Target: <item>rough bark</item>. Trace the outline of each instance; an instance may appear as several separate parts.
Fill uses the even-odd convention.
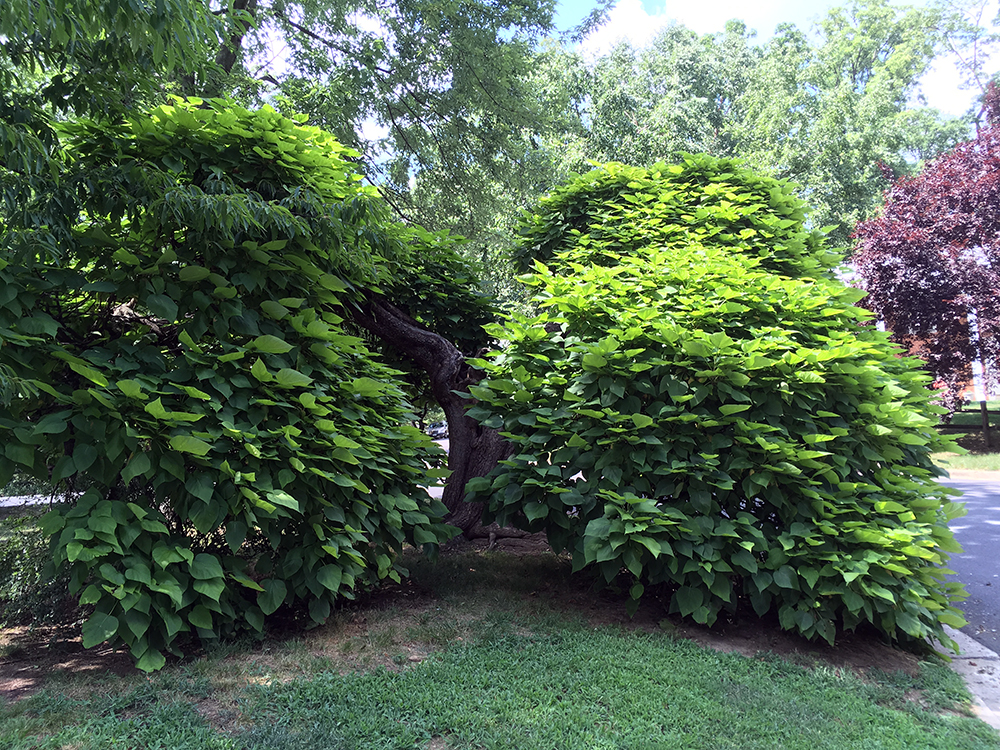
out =
[[[228,77],[238,59],[246,34],[252,29],[252,25],[239,20],[233,26],[233,33],[223,41],[215,57],[216,66]],[[220,76],[216,73],[208,73],[208,77],[199,83],[193,71],[180,75],[181,90],[185,95],[209,98],[224,96],[226,92],[221,85]],[[259,0],[234,0],[231,11],[245,11],[255,20]],[[217,15],[229,14],[230,9],[224,8],[214,12]]]
[[[245,35],[251,28],[247,23],[237,22],[233,33],[227,43],[221,47],[216,57],[216,64],[228,74],[234,66]],[[245,11],[252,17],[256,16],[258,0],[234,0],[232,8],[235,11]]]
[[[442,499],[449,512],[447,522],[460,528],[467,537],[478,535],[504,536],[508,530],[480,526],[483,503],[464,503],[465,486],[470,479],[485,475],[501,460],[511,455],[511,446],[496,431],[482,426],[466,415],[468,400],[457,395],[481,378],[477,372],[466,364],[464,355],[448,340],[422,326],[401,310],[377,295],[370,294],[365,304],[351,311],[353,321],[405,355],[428,374],[433,396],[444,411],[448,425],[450,445],[448,460],[449,474]]]

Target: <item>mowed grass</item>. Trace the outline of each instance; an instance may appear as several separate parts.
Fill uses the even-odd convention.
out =
[[[946,470],[985,471],[1000,471],[1000,401],[990,401],[987,405],[991,430],[989,448],[986,444],[981,430],[982,418],[978,402],[966,404],[964,408],[954,414],[948,428],[943,431],[945,435],[954,439],[967,452],[963,453],[945,452],[932,454],[933,462]],[[969,428],[964,433],[960,428]]]
[[[954,439],[966,452],[961,454],[952,452],[932,453],[932,458],[937,465],[949,470],[1000,471],[1000,411],[994,412],[991,405],[990,420],[991,424],[990,447],[986,446],[982,430],[974,429],[980,425],[980,421],[971,422],[970,419],[980,420],[980,415],[966,411],[957,413],[953,420],[952,425],[967,425],[971,428],[966,432],[947,430],[944,434]]]
[[[955,470],[968,471],[1000,471],[1000,452],[992,453],[970,453],[966,454],[946,453],[940,453],[932,454],[932,458],[935,464],[949,471]],[[995,438],[1000,444],[1000,430]]]
[[[685,748],[794,750],[903,748],[964,749],[1000,748],[1000,736],[968,714],[968,695],[960,678],[942,663],[922,662],[917,676],[869,672],[863,675],[817,662],[795,664],[765,653],[750,657],[713,651],[677,637],[668,620],[659,629],[647,611],[645,629],[624,627],[601,615],[622,601],[594,594],[569,573],[567,561],[554,556],[469,552],[444,557],[435,564],[414,558],[411,581],[339,612],[327,626],[289,639],[272,638],[262,643],[231,643],[150,676],[100,677],[67,674],[49,679],[42,690],[0,710],[0,748],[224,748],[234,750],[419,748],[429,750],[498,748],[511,749]]]

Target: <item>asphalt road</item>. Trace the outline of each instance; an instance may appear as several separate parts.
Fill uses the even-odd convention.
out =
[[[46,496],[8,496],[4,497],[0,497],[0,507],[18,507],[28,505],[33,505],[46,504],[50,502],[50,498]]]
[[[964,551],[950,558],[949,567],[956,572],[956,578],[965,584],[970,597],[958,605],[964,612],[969,624],[961,630],[993,651],[1000,652],[1000,481],[960,478],[953,478],[942,482],[963,491],[963,496],[959,500],[966,503],[967,515],[952,521],[950,525]]]

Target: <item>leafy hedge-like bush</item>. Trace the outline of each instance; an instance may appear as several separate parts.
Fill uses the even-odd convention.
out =
[[[938,483],[929,453],[942,447],[926,386],[930,378],[873,327],[861,325],[870,315],[853,305],[860,293],[825,275],[815,278],[774,274],[756,234],[712,231],[707,221],[695,235],[666,225],[685,221],[668,207],[661,218],[650,207],[659,191],[671,197],[662,206],[699,205],[705,188],[685,183],[679,197],[675,179],[686,169],[715,170],[712,192],[738,192],[745,179],[732,164],[693,156],[680,168],[631,169],[615,164],[589,174],[547,199],[533,221],[535,228],[559,213],[561,202],[593,190],[591,229],[572,234],[567,248],[526,278],[540,312],[534,318],[515,317],[488,332],[510,345],[480,363],[490,377],[472,390],[475,417],[510,437],[516,453],[492,475],[469,486],[488,498],[498,521],[546,531],[554,548],[571,550],[576,568],[595,567],[609,583],[625,571],[633,578],[633,606],[650,583],[674,586],[669,609],[709,624],[745,596],[759,614],[775,609],[784,628],[833,642],[837,629],[869,621],[893,638],[945,638],[940,624],[964,624],[953,604],[963,593],[959,584],[944,580],[947,553],[959,550],[946,522],[962,512]],[[742,208],[727,205],[721,227],[732,226],[734,210],[750,210],[758,227],[774,220],[763,201],[745,201]],[[792,203],[779,184],[770,182],[770,192]],[[650,242],[638,222],[655,222]],[[778,226],[807,236],[799,223]]]
[[[17,469],[71,487],[90,483],[71,508],[47,514],[41,525],[53,537],[55,561],[70,567],[72,588],[96,610],[82,629],[87,647],[109,638],[127,644],[142,670],[157,669],[186,632],[209,638],[241,629],[261,632],[265,618],[285,602],[306,604],[312,621],[323,622],[337,599],[384,577],[400,578],[394,557],[404,544],[434,546],[453,532],[441,522],[446,509],[424,491],[431,440],[414,428],[394,371],[379,363],[362,340],[345,332],[340,312],[360,288],[375,286],[409,253],[405,231],[395,226],[345,158],[353,155],[328,135],[268,111],[250,112],[217,101],[208,107],[194,101],[177,103],[120,125],[86,121],[65,127],[79,175],[68,210],[81,211],[75,243],[59,258],[7,258],[0,262],[0,326],[6,329],[0,360],[23,379],[22,395],[0,408],[0,485]]]

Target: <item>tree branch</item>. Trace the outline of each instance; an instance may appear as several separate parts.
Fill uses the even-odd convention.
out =
[[[341,45],[316,33],[304,26],[292,20],[284,12],[278,11],[274,11],[274,15],[292,28],[311,39],[320,43],[347,56],[354,56],[355,50]],[[393,71],[373,64],[372,69],[388,76]]]
[[[353,321],[408,357],[429,375],[432,394],[445,413],[449,429],[450,446],[448,464],[450,472],[442,500],[449,511],[448,521],[468,534],[480,527],[483,503],[464,503],[465,487],[469,479],[487,474],[500,460],[510,456],[511,446],[496,431],[482,426],[465,414],[469,400],[459,394],[480,379],[480,375],[466,364],[464,355],[450,341],[427,329],[382,296],[369,292],[363,303],[346,311]]]
[[[227,74],[231,73],[237,59],[244,38],[251,26],[243,20],[238,20],[236,30],[231,36],[228,42],[221,47],[216,57],[216,64]],[[246,11],[251,18],[255,18],[258,0],[234,0],[232,8],[233,11]]]

